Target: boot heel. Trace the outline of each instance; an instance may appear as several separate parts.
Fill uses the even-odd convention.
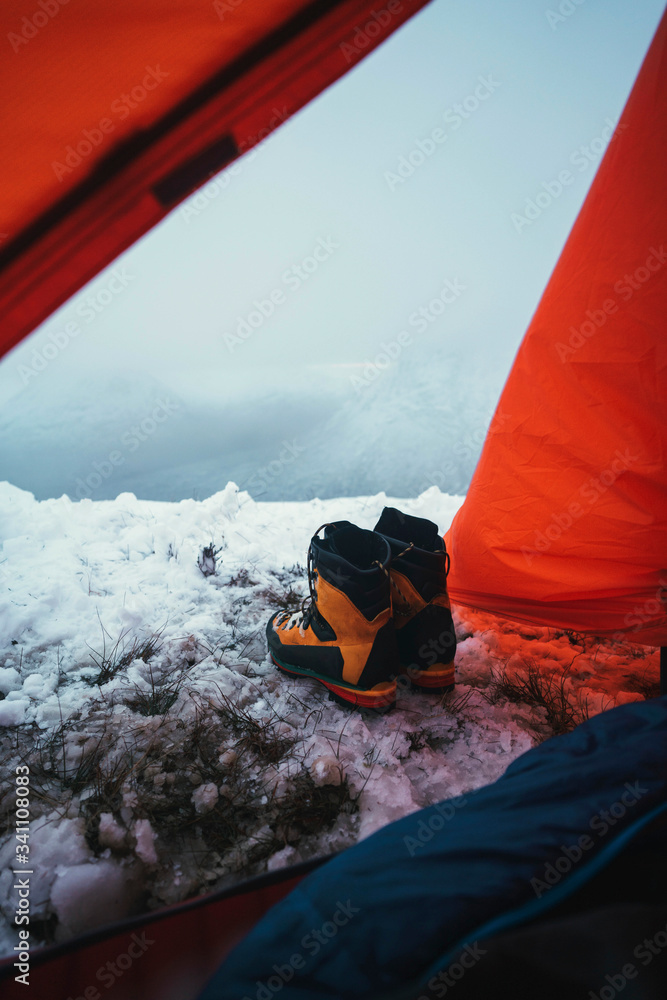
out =
[[[455,684],[455,671],[454,660],[447,664],[436,663],[424,670],[407,669],[406,673],[413,686],[425,690],[436,691],[442,693],[454,690]]]

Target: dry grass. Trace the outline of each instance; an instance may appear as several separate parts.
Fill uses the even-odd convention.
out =
[[[97,667],[98,673],[91,683],[100,686],[115,678],[121,671],[129,666],[134,660],[139,659],[146,663],[159,652],[163,644],[162,635],[167,623],[147,637],[139,637],[129,638],[130,629],[124,630],[114,642],[112,638],[100,620],[100,625],[102,633],[102,650],[95,650],[90,645],[92,664]]]
[[[408,741],[408,753],[419,753],[427,748],[434,751],[442,751],[454,743],[460,738],[461,732],[465,727],[465,718],[460,715],[453,720],[453,724],[449,733],[435,733],[424,726],[405,733]],[[446,705],[448,713],[457,714],[459,709],[451,709]],[[467,703],[467,698],[461,697],[460,702]]]
[[[473,689],[469,688],[468,690],[461,693],[455,689],[444,694],[441,701],[441,705],[446,708],[447,712],[453,715],[461,715],[466,708],[473,694]]]
[[[306,572],[298,563],[291,570],[276,574],[276,584],[259,591],[258,597],[263,600],[271,612],[276,611],[294,612],[301,608],[304,597],[303,582]]]
[[[209,545],[203,547],[198,557],[197,564],[202,574],[206,577],[215,575],[217,571],[217,561],[218,557],[225,547],[224,543],[217,547],[215,542],[211,541]]]
[[[143,716],[148,717],[159,715],[166,715],[178,698],[184,679],[184,670],[180,671],[175,678],[165,679],[163,675],[154,674],[153,668],[149,665],[148,674],[148,688],[144,689],[135,684],[134,689],[135,693],[126,699],[126,704],[134,711]]]
[[[357,799],[351,797],[347,779],[343,780],[339,785],[316,785],[307,771],[302,771],[291,785],[288,795],[281,799],[278,805],[278,814],[276,826],[276,833],[283,845],[298,840],[303,836],[316,834],[331,827],[337,820],[341,812],[353,813],[358,811]]]
[[[633,675],[627,678],[625,682],[625,686],[628,690],[639,693],[647,700],[652,698],[659,697],[660,693],[660,685],[659,674],[648,668],[642,674]],[[655,676],[649,676],[650,673]]]
[[[282,760],[294,750],[298,739],[277,734],[271,722],[259,722],[247,711],[235,704],[232,699],[219,691],[220,703],[216,710],[219,716],[227,722],[232,733],[238,737],[233,749],[241,753],[249,752],[264,762],[274,764]]]
[[[248,570],[244,567],[237,573],[231,576],[226,586],[231,587],[238,587],[240,588],[253,587],[257,585],[257,581],[252,578]]]
[[[108,750],[109,740],[105,732],[93,735],[79,728],[79,721],[72,719],[61,723],[53,729],[43,733],[38,730],[34,732],[30,747],[26,747],[21,755],[21,761],[30,767],[31,791],[41,795],[46,800],[63,801],[58,790],[67,790],[75,796],[96,780],[100,765]]]
[[[491,686],[484,696],[491,705],[503,700],[542,710],[547,731],[537,725],[533,730],[536,740],[541,741],[552,735],[561,735],[571,731],[577,726],[591,717],[590,697],[577,694],[573,689],[569,675],[572,662],[558,671],[550,672],[543,670],[535,660],[525,657],[521,666],[510,671],[506,663],[494,668]],[[609,704],[605,708],[613,707],[613,700],[609,698]]]

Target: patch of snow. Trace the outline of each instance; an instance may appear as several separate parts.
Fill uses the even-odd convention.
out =
[[[158,863],[158,858],[155,846],[156,835],[148,819],[138,819],[134,825],[133,830],[136,843],[135,846],[135,854],[145,865],[154,865]]]
[[[315,785],[320,786],[330,785],[337,786],[341,784],[344,778],[344,774],[343,769],[338,760],[332,756],[319,756],[310,765],[310,774]]]
[[[127,829],[116,821],[112,814],[104,811],[100,816],[98,835],[99,844],[103,847],[108,847],[116,851],[122,851],[127,845]]]
[[[55,939],[62,941],[101,925],[127,917],[135,911],[142,893],[142,886],[137,872],[108,860],[101,860],[94,863],[82,864],[67,868],[57,875],[51,891],[51,906],[58,919]]]
[[[217,786],[213,782],[200,785],[195,790],[192,795],[192,799],[195,809],[198,814],[203,814],[212,810],[215,806],[218,800],[219,795]]]
[[[0,726],[5,727],[15,727],[20,725],[25,721],[26,713],[29,707],[29,702],[26,700],[8,698],[0,702]]]
[[[20,675],[16,669],[12,667],[8,668],[4,667],[0,667],[0,693],[6,696],[10,691],[14,691],[21,688],[21,682]]]
[[[298,851],[292,846],[288,846],[277,852],[271,857],[267,863],[267,871],[274,871],[298,864],[302,859]]]

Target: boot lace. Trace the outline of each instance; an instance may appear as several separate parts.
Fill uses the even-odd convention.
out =
[[[313,549],[312,539],[308,549],[307,562],[307,572],[309,593],[302,601],[300,610],[292,613],[286,611],[281,613],[276,620],[276,625],[288,630],[298,626],[300,634],[304,635],[306,629],[310,627],[312,621],[317,615],[317,597],[316,586],[317,572],[313,564]],[[316,531],[313,537],[317,537],[323,529],[331,524],[331,522],[324,522]]]
[[[408,552],[414,547],[414,543],[410,542],[406,547],[406,548],[399,553],[394,557],[392,557],[392,562],[398,560]],[[451,562],[449,553],[445,550],[445,577],[447,578],[449,574]]]
[[[397,592],[400,596],[402,601],[406,603],[407,599],[402,593],[395,579],[386,567],[382,565],[379,561],[375,560],[375,562],[382,570],[385,574],[390,584]],[[404,550],[403,550],[390,560],[393,563],[404,555],[414,547],[414,543],[410,542]],[[392,611],[394,615],[401,615],[402,613],[393,606],[394,603],[392,599]]]
[[[389,579],[391,584],[397,592],[403,602],[409,605],[410,601],[401,590],[394,577],[390,573],[386,573]],[[392,562],[395,562],[407,553],[414,547],[414,543],[410,542],[405,549],[392,558]],[[445,578],[448,577],[451,563],[449,553],[445,551]],[[405,612],[393,607],[392,601],[392,608],[394,615],[402,617],[411,617],[410,613]]]

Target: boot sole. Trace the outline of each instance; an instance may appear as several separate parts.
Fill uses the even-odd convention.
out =
[[[396,635],[402,672],[409,677],[414,687],[435,692],[442,692],[453,688],[455,681],[454,663],[456,643],[454,628],[450,609],[431,603],[419,611],[411,618],[396,626]],[[439,654],[444,660],[429,664],[428,660]],[[436,651],[424,654],[422,650],[432,650]]]
[[[447,664],[434,664],[426,670],[420,671],[411,670],[406,674],[414,687],[424,690],[435,691],[442,693],[453,691],[455,687],[455,673],[454,660]]]
[[[378,685],[375,689],[364,690],[335,683],[305,668],[298,668],[291,664],[282,663],[271,651],[271,658],[280,671],[289,675],[316,680],[328,690],[331,699],[345,706],[363,709],[369,709],[382,713],[388,711],[395,705],[396,697],[396,681]]]

